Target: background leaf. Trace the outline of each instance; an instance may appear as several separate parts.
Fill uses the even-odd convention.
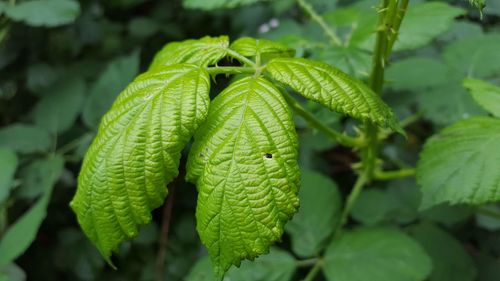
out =
[[[139,72],[139,52],[134,52],[127,56],[118,58],[110,62],[95,83],[91,86],[89,96],[85,103],[82,117],[84,122],[89,128],[96,129],[102,117],[109,109],[118,95]]]
[[[32,26],[42,26],[51,27],[63,25],[73,22],[80,13],[80,7],[79,2],[72,0],[33,0],[19,3],[15,5],[7,7],[5,10],[5,14],[10,18],[16,21],[21,21]]]
[[[328,280],[333,281],[362,281],[366,280],[379,281],[411,281],[424,280],[429,274],[432,267],[430,259],[421,247],[410,237],[394,229],[376,228],[361,228],[350,232],[345,232],[338,240],[333,242],[327,249],[325,256],[323,270]]]
[[[500,117],[500,88],[492,84],[482,81],[483,80],[472,79],[468,79],[464,80],[464,86],[470,91],[472,96],[477,103],[496,117]]]
[[[209,10],[234,8],[240,6],[252,4],[256,3],[264,0],[214,0],[210,1],[198,0],[183,0],[183,3],[186,8],[197,9]],[[266,0],[269,1],[271,0]]]
[[[338,189],[337,184],[319,173],[308,170],[302,170],[302,177],[301,188],[299,192],[300,206],[299,211],[287,225],[285,230],[290,234],[292,241],[292,249],[299,257],[315,257],[324,246],[340,219],[341,198]],[[317,194],[323,194],[319,198]]]
[[[46,210],[52,193],[52,189],[55,183],[59,178],[61,172],[64,165],[64,161],[62,157],[57,155],[47,160],[47,173],[45,175],[47,180],[43,196],[26,212],[12,225],[7,230],[0,242],[0,268],[4,267],[14,260],[26,250],[35,238],[38,230],[46,215]]]
[[[14,175],[16,171],[18,163],[18,158],[14,151],[8,148],[0,147],[0,168],[1,166],[0,173],[0,206],[2,206],[4,201],[8,198],[9,194],[11,188],[13,183]]]
[[[26,153],[43,152],[48,151],[51,145],[51,140],[50,136],[47,131],[35,126],[25,124],[17,123],[4,128],[0,129],[0,146],[5,146],[11,148],[16,151],[22,153]]]
[[[428,280],[433,281],[469,281],[476,280],[476,271],[475,266],[471,258],[459,241],[438,227],[431,224],[420,224],[412,229],[412,236],[421,244],[432,259],[433,265],[433,269]]]

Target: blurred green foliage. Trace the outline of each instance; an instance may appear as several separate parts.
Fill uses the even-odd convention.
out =
[[[121,0],[98,1],[90,0],[0,0],[0,280],[158,280],[156,264],[162,217],[161,210],[154,211],[154,223],[144,227],[137,238],[123,245],[114,261],[119,270],[110,269],[80,230],[67,204],[76,190],[76,179],[85,150],[93,138],[100,119],[121,90],[139,73],[147,69],[155,52],[168,42],[211,35],[227,34],[233,39],[243,36],[253,36],[277,40],[297,50],[297,55],[324,61],[362,79],[366,79],[370,69],[376,19],[375,0],[309,1],[338,35],[339,42],[333,40],[292,0],[259,1],[255,0],[215,1],[187,0],[183,1]],[[299,280],[305,276],[309,259],[326,250],[322,276],[316,280],[353,280],[336,277],[341,272],[347,276],[358,271],[381,280],[491,281],[500,280],[500,228],[499,207],[495,204],[479,209],[444,204],[424,211],[419,209],[421,198],[420,190],[412,179],[376,182],[362,193],[353,210],[349,227],[354,228],[344,238],[331,245],[325,245],[337,222],[341,199],[348,193],[353,181],[352,164],[358,161],[357,156],[350,151],[337,146],[297,117],[296,124],[299,132],[301,169],[305,169],[300,195],[303,207],[287,227],[287,235],[270,253],[229,272],[226,280]],[[488,99],[482,93],[474,94],[475,89],[491,87],[471,79],[464,85],[473,91],[472,97],[461,83],[466,78],[480,79],[498,87],[500,80],[500,0],[487,0],[482,22],[479,11],[460,0],[438,1],[413,0],[387,70],[387,89],[383,97],[394,109],[400,120],[414,120],[407,128],[408,138],[393,137],[382,150],[389,169],[414,166],[424,140],[443,127],[468,117],[488,114],[488,100],[475,104],[474,99]],[[163,280],[212,280],[210,263],[195,231],[194,207],[196,203],[196,187],[177,180],[165,264]],[[355,124],[311,102],[304,102],[304,106],[332,128],[349,131],[356,130]],[[351,252],[366,245],[388,252],[376,251],[375,260],[364,260]],[[391,258],[402,256],[401,266],[390,267]],[[413,251],[414,255],[406,256],[397,249]],[[384,244],[386,240],[397,241],[399,246]],[[355,267],[345,267],[344,262],[352,263]],[[342,255],[350,256],[348,261],[340,259]],[[216,80],[221,86],[227,81]]]

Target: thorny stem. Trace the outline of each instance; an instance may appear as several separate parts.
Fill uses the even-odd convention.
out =
[[[285,99],[291,108],[292,108],[301,116],[307,121],[309,125],[318,130],[333,140],[345,146],[352,147],[361,147],[363,144],[363,138],[354,138],[346,135],[342,133],[336,131],[324,124],[320,121],[312,114],[303,108],[298,101],[297,101],[286,92],[282,91]]]
[[[163,208],[162,217],[161,230],[159,239],[159,247],[156,259],[156,281],[160,281],[164,280],[165,272],[165,265],[166,253],[168,241],[168,237],[173,204],[176,184],[175,181],[171,186],[170,190],[170,194]]]
[[[400,0],[398,7],[398,9],[396,15],[392,24],[391,32],[389,37],[387,51],[387,56],[392,52],[392,48],[398,36],[400,27],[408,6],[409,0]]]
[[[301,8],[303,8],[306,13],[309,14],[312,19],[317,22],[324,31],[325,33],[330,39],[334,45],[341,46],[342,42],[335,32],[324,20],[314,9],[310,4],[305,1],[307,0],[297,0],[297,2]]]
[[[340,222],[337,226],[335,232],[334,230],[334,234],[333,239],[335,239],[340,233],[343,227],[347,222],[348,217],[353,207],[355,202],[358,198],[359,194],[368,181],[369,179],[367,174],[363,173],[364,174],[359,175],[353,187],[346,200],[345,206],[342,212]]]
[[[230,66],[226,66],[222,67],[208,67],[206,68],[207,72],[211,75],[224,74],[252,74],[256,73],[256,69],[253,67],[242,67],[234,66],[236,67]]]

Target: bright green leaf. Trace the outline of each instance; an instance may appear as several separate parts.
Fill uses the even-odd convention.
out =
[[[286,84],[307,98],[320,103],[331,109],[364,121],[370,121],[382,126],[387,126],[397,130],[398,126],[392,110],[368,87],[360,81],[353,78],[335,68],[323,63],[299,58],[277,58],[270,61],[267,66],[267,70],[275,80]]]
[[[84,106],[82,119],[89,128],[96,129],[102,117],[109,109],[120,92],[126,87],[128,83],[132,81],[139,71],[139,52],[134,52],[128,56],[118,58],[110,62],[105,70],[100,75],[96,83],[91,87],[89,96]]]
[[[146,72],[135,79],[119,96],[108,113],[103,118],[97,135],[86,154],[78,180],[78,189],[71,206],[77,215],[79,223],[86,234],[95,244],[105,258],[110,262],[111,251],[117,251],[119,243],[138,235],[138,226],[152,221],[150,211],[162,204],[167,194],[166,184],[177,176],[181,152],[193,133],[204,120],[208,111],[210,80],[206,71],[192,65],[177,65],[157,71]]]
[[[461,121],[445,129],[427,141],[421,154],[417,167],[417,180],[422,187],[423,199],[421,207],[426,208],[444,202],[455,203],[479,204],[500,200],[500,161],[500,120],[486,117],[476,117]]]
[[[257,39],[249,37],[242,37],[233,42],[230,46],[230,50],[231,49],[246,57],[250,57],[255,58],[258,54],[261,58],[261,62],[265,62],[275,57],[293,57],[295,53],[295,50],[277,42],[264,39]]]
[[[8,148],[0,147],[0,207],[4,200],[8,197],[12,184],[17,167],[18,163],[18,158],[14,151]]]
[[[74,21],[80,13],[80,7],[79,2],[72,0],[35,0],[31,1],[26,1],[7,7],[5,11],[6,16],[16,21],[20,21],[32,26],[40,26],[53,27],[68,24]]]
[[[150,70],[160,68],[179,63],[189,63],[204,66],[213,65],[226,56],[229,45],[229,40],[228,36],[212,37],[207,36],[200,39],[191,39],[180,42],[173,42],[166,45],[156,54],[150,66]]]
[[[295,269],[295,258],[285,251],[272,247],[269,254],[257,258],[253,261],[243,261],[239,268],[231,268],[226,275],[224,279],[226,281],[290,281]],[[188,281],[213,281],[213,274],[212,265],[208,256],[206,256],[198,260],[196,264],[193,266],[185,280]]]
[[[242,259],[252,259],[267,252],[270,245],[281,237],[284,225],[298,209],[299,201],[297,194],[300,180],[300,174],[297,162],[297,137],[289,108],[278,89],[270,82],[260,77],[247,77],[233,83],[215,98],[211,105],[207,121],[195,135],[195,141],[190,152],[187,169],[187,180],[196,183],[199,191],[196,215],[198,232],[211,257],[217,278],[221,279],[231,265],[239,265]]]
[[[299,211],[287,225],[286,230],[291,236],[293,250],[299,257],[311,257],[315,256],[322,250],[325,243],[332,233],[340,218],[341,197],[336,183],[331,180],[327,177],[315,172],[306,170],[302,172],[302,179],[301,188],[299,192],[299,198],[301,203]]]
[[[5,146],[11,148],[16,151],[21,153],[25,153],[44,152],[49,150],[51,145],[51,140],[50,136],[48,132],[40,128],[35,126],[17,123],[4,128],[0,129],[0,146]]]
[[[86,89],[84,80],[81,78],[66,78],[55,84],[49,89],[50,93],[44,95],[37,105],[35,107],[33,113],[35,124],[42,128],[43,128],[52,133],[57,133],[64,132],[72,126],[80,113]]]
[[[435,38],[448,30],[451,26],[455,18],[466,13],[464,9],[441,2],[424,2],[409,7],[401,26],[397,40],[394,47],[394,51],[398,51],[414,49],[425,46]]]
[[[213,0],[209,1],[201,0],[183,0],[183,3],[186,8],[193,9],[213,10],[220,9],[226,9],[235,8],[241,6],[253,4],[263,0]],[[271,1],[267,0],[265,1]]]
[[[412,235],[424,248],[431,258],[433,263],[433,269],[429,277],[428,281],[471,281],[476,280],[476,269],[470,256],[464,248],[456,238],[437,227],[431,224],[420,224],[412,229]]]
[[[496,117],[500,117],[500,88],[492,84],[480,80],[468,78],[469,79],[464,80],[463,86],[470,90],[472,96],[477,103]]]
[[[9,227],[0,242],[0,269],[14,260],[26,250],[35,238],[38,230],[46,215],[46,211],[51,195],[53,186],[59,177],[64,165],[64,160],[61,156],[57,155],[55,157],[47,159],[48,163],[46,164],[51,167],[44,176],[47,177],[47,185],[43,195],[36,203],[13,224]]]
[[[344,232],[342,236],[328,247],[325,256],[323,269],[328,281],[422,281],[428,276],[431,270],[431,261],[420,245],[410,237],[394,229],[374,228],[362,228],[354,231]]]

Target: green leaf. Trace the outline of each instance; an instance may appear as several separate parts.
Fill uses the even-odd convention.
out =
[[[438,86],[449,82],[449,77],[451,70],[443,63],[441,61],[434,58],[422,57],[412,57],[400,60],[399,60],[391,64],[386,71],[386,78],[388,81],[387,85],[391,88],[398,91],[407,90],[411,90],[420,91]],[[414,78],[418,76],[418,80]]]
[[[479,204],[500,200],[500,164],[498,160],[500,156],[500,120],[486,117],[476,117],[461,121],[445,129],[427,141],[421,154],[417,167],[417,180],[422,187],[423,199],[421,208],[426,208],[444,202],[455,203]]]
[[[217,278],[221,279],[232,264],[239,265],[242,259],[252,259],[267,252],[270,244],[281,237],[284,225],[298,209],[299,201],[297,195],[300,178],[300,173],[297,163],[297,139],[291,113],[279,91],[272,83],[261,77],[247,77],[233,83],[215,98],[211,105],[207,121],[195,135],[195,141],[189,155],[187,170],[187,179],[197,185],[199,192],[196,214],[198,232],[211,257]]]
[[[166,184],[177,176],[181,152],[193,133],[204,120],[208,111],[210,80],[206,71],[192,65],[177,65],[157,71],[146,72],[135,79],[119,96],[108,113],[103,118],[97,135],[86,154],[78,180],[78,188],[71,205],[84,232],[94,243],[109,263],[112,250],[116,252],[120,242],[138,235],[138,226],[152,221],[150,211],[162,204],[167,194]]]
[[[485,35],[466,38],[466,39],[456,41],[446,46],[444,50],[443,57],[446,63],[458,72],[463,73],[462,77],[466,76],[478,78],[488,78],[493,75],[500,74],[500,64],[491,62],[500,61],[500,52],[497,51],[500,47],[500,34],[496,33],[490,33]]]
[[[464,248],[456,238],[437,227],[431,224],[420,224],[412,229],[412,235],[424,248],[431,258],[433,263],[433,269],[428,280],[433,281],[469,281],[476,280],[476,269],[470,256]]]
[[[323,248],[334,229],[340,218],[341,197],[336,183],[324,176],[316,172],[306,170],[302,172],[302,179],[301,188],[299,192],[299,197],[301,204],[299,211],[287,225],[286,230],[291,236],[293,250],[299,257],[312,257],[317,255]]]
[[[266,62],[270,59],[277,57],[293,57],[295,53],[295,50],[284,45],[280,43],[264,39],[258,39],[247,37],[242,37],[233,42],[229,48],[235,51],[244,56],[249,57],[255,58],[257,55],[261,57],[261,62]]]
[[[183,0],[183,4],[185,8],[192,9],[212,10],[221,9],[228,9],[235,8],[241,6],[248,5],[256,3],[260,1],[265,1],[265,0],[213,0],[209,1],[201,0]],[[271,0],[266,0],[267,1]]]
[[[60,133],[65,131],[73,125],[81,110],[86,89],[84,79],[75,77],[73,78],[66,78],[57,83],[50,88],[50,94],[43,95],[43,97],[35,107],[33,113],[34,121],[39,127],[43,128],[52,133]]]
[[[139,52],[134,52],[128,56],[118,58],[112,61],[107,65],[106,69],[102,72],[97,81],[90,89],[90,94],[84,106],[82,119],[89,128],[96,129],[98,126],[102,116],[107,112],[120,92],[126,87],[128,83],[132,81],[139,71]]]
[[[477,103],[486,110],[495,116],[500,118],[500,88],[494,85],[481,80],[473,79],[469,78],[464,80],[463,85],[470,91],[472,96]]]
[[[51,145],[51,140],[50,136],[47,131],[35,126],[17,123],[4,128],[0,129],[0,147],[5,146],[11,148],[17,152],[24,153],[45,152],[49,150]]]
[[[203,66],[213,65],[226,56],[229,45],[229,38],[226,36],[212,37],[206,36],[200,39],[191,39],[180,42],[174,42],[166,44],[155,56],[151,64],[149,69],[152,70],[179,63],[188,63]]]
[[[353,78],[335,68],[323,63],[299,58],[277,58],[270,61],[267,66],[267,70],[271,75],[273,79],[286,84],[307,98],[320,103],[334,111],[349,115],[360,120],[373,122],[381,126],[387,126],[394,129],[398,128],[397,122],[391,109],[368,87],[360,81]]]
[[[357,221],[365,225],[372,226],[384,221],[388,218],[389,213],[397,207],[397,203],[394,198],[389,196],[384,191],[374,188],[364,190],[361,192],[352,209],[351,216]]]
[[[484,210],[488,212],[496,213],[500,212],[500,206],[496,204],[488,204],[490,205],[481,206],[481,211],[477,212],[475,217],[477,226],[490,231],[495,231],[500,230],[500,218],[492,216],[491,215],[487,213],[483,214],[484,213],[480,212]]]
[[[8,198],[9,194],[17,167],[18,163],[18,158],[14,151],[8,148],[0,147],[0,207],[4,201],[4,200]]]
[[[25,271],[24,270],[14,263],[10,263],[10,264],[0,269],[0,281],[23,281],[27,280]]]
[[[80,6],[77,1],[69,0],[35,0],[31,1],[27,1],[19,3],[15,5],[9,6],[4,11],[7,17],[11,18],[13,20],[23,22],[31,26],[40,26],[53,27],[72,23],[80,13]]]
[[[20,186],[16,190],[16,195],[20,198],[30,200],[32,200],[44,193],[53,183],[54,179],[45,175],[50,174],[55,174],[59,175],[63,171],[59,170],[59,166],[55,165],[53,160],[49,158],[43,158],[34,160],[27,165],[20,169],[19,173],[19,177],[21,180]]]
[[[14,260],[24,252],[34,240],[38,230],[46,215],[46,211],[51,195],[53,186],[60,176],[64,165],[64,160],[61,155],[56,155],[55,157],[47,159],[48,170],[44,177],[47,177],[47,184],[43,196],[25,213],[13,224],[8,229],[0,242],[0,269]]]
[[[295,259],[288,252],[272,247],[269,254],[257,258],[253,261],[243,261],[239,268],[231,268],[226,275],[224,280],[233,281],[290,281],[295,270]],[[213,281],[213,274],[212,265],[208,256],[206,256],[198,260],[196,264],[193,266],[185,280],[188,281]]]
[[[435,38],[448,30],[451,26],[455,18],[461,15],[465,14],[465,10],[461,8],[455,7],[443,2],[424,2],[409,7],[401,26],[397,40],[394,47],[395,51],[411,50],[425,46]]]
[[[420,216],[422,219],[432,221],[449,227],[453,227],[459,224],[463,224],[467,222],[474,213],[474,209],[467,205],[451,205],[444,203],[422,211],[420,212]]]
[[[425,279],[429,274],[431,270],[431,261],[420,245],[407,235],[393,229],[379,228],[361,228],[354,231],[346,232],[337,240],[336,240],[328,247],[325,256],[323,269],[328,281],[420,281]]]

